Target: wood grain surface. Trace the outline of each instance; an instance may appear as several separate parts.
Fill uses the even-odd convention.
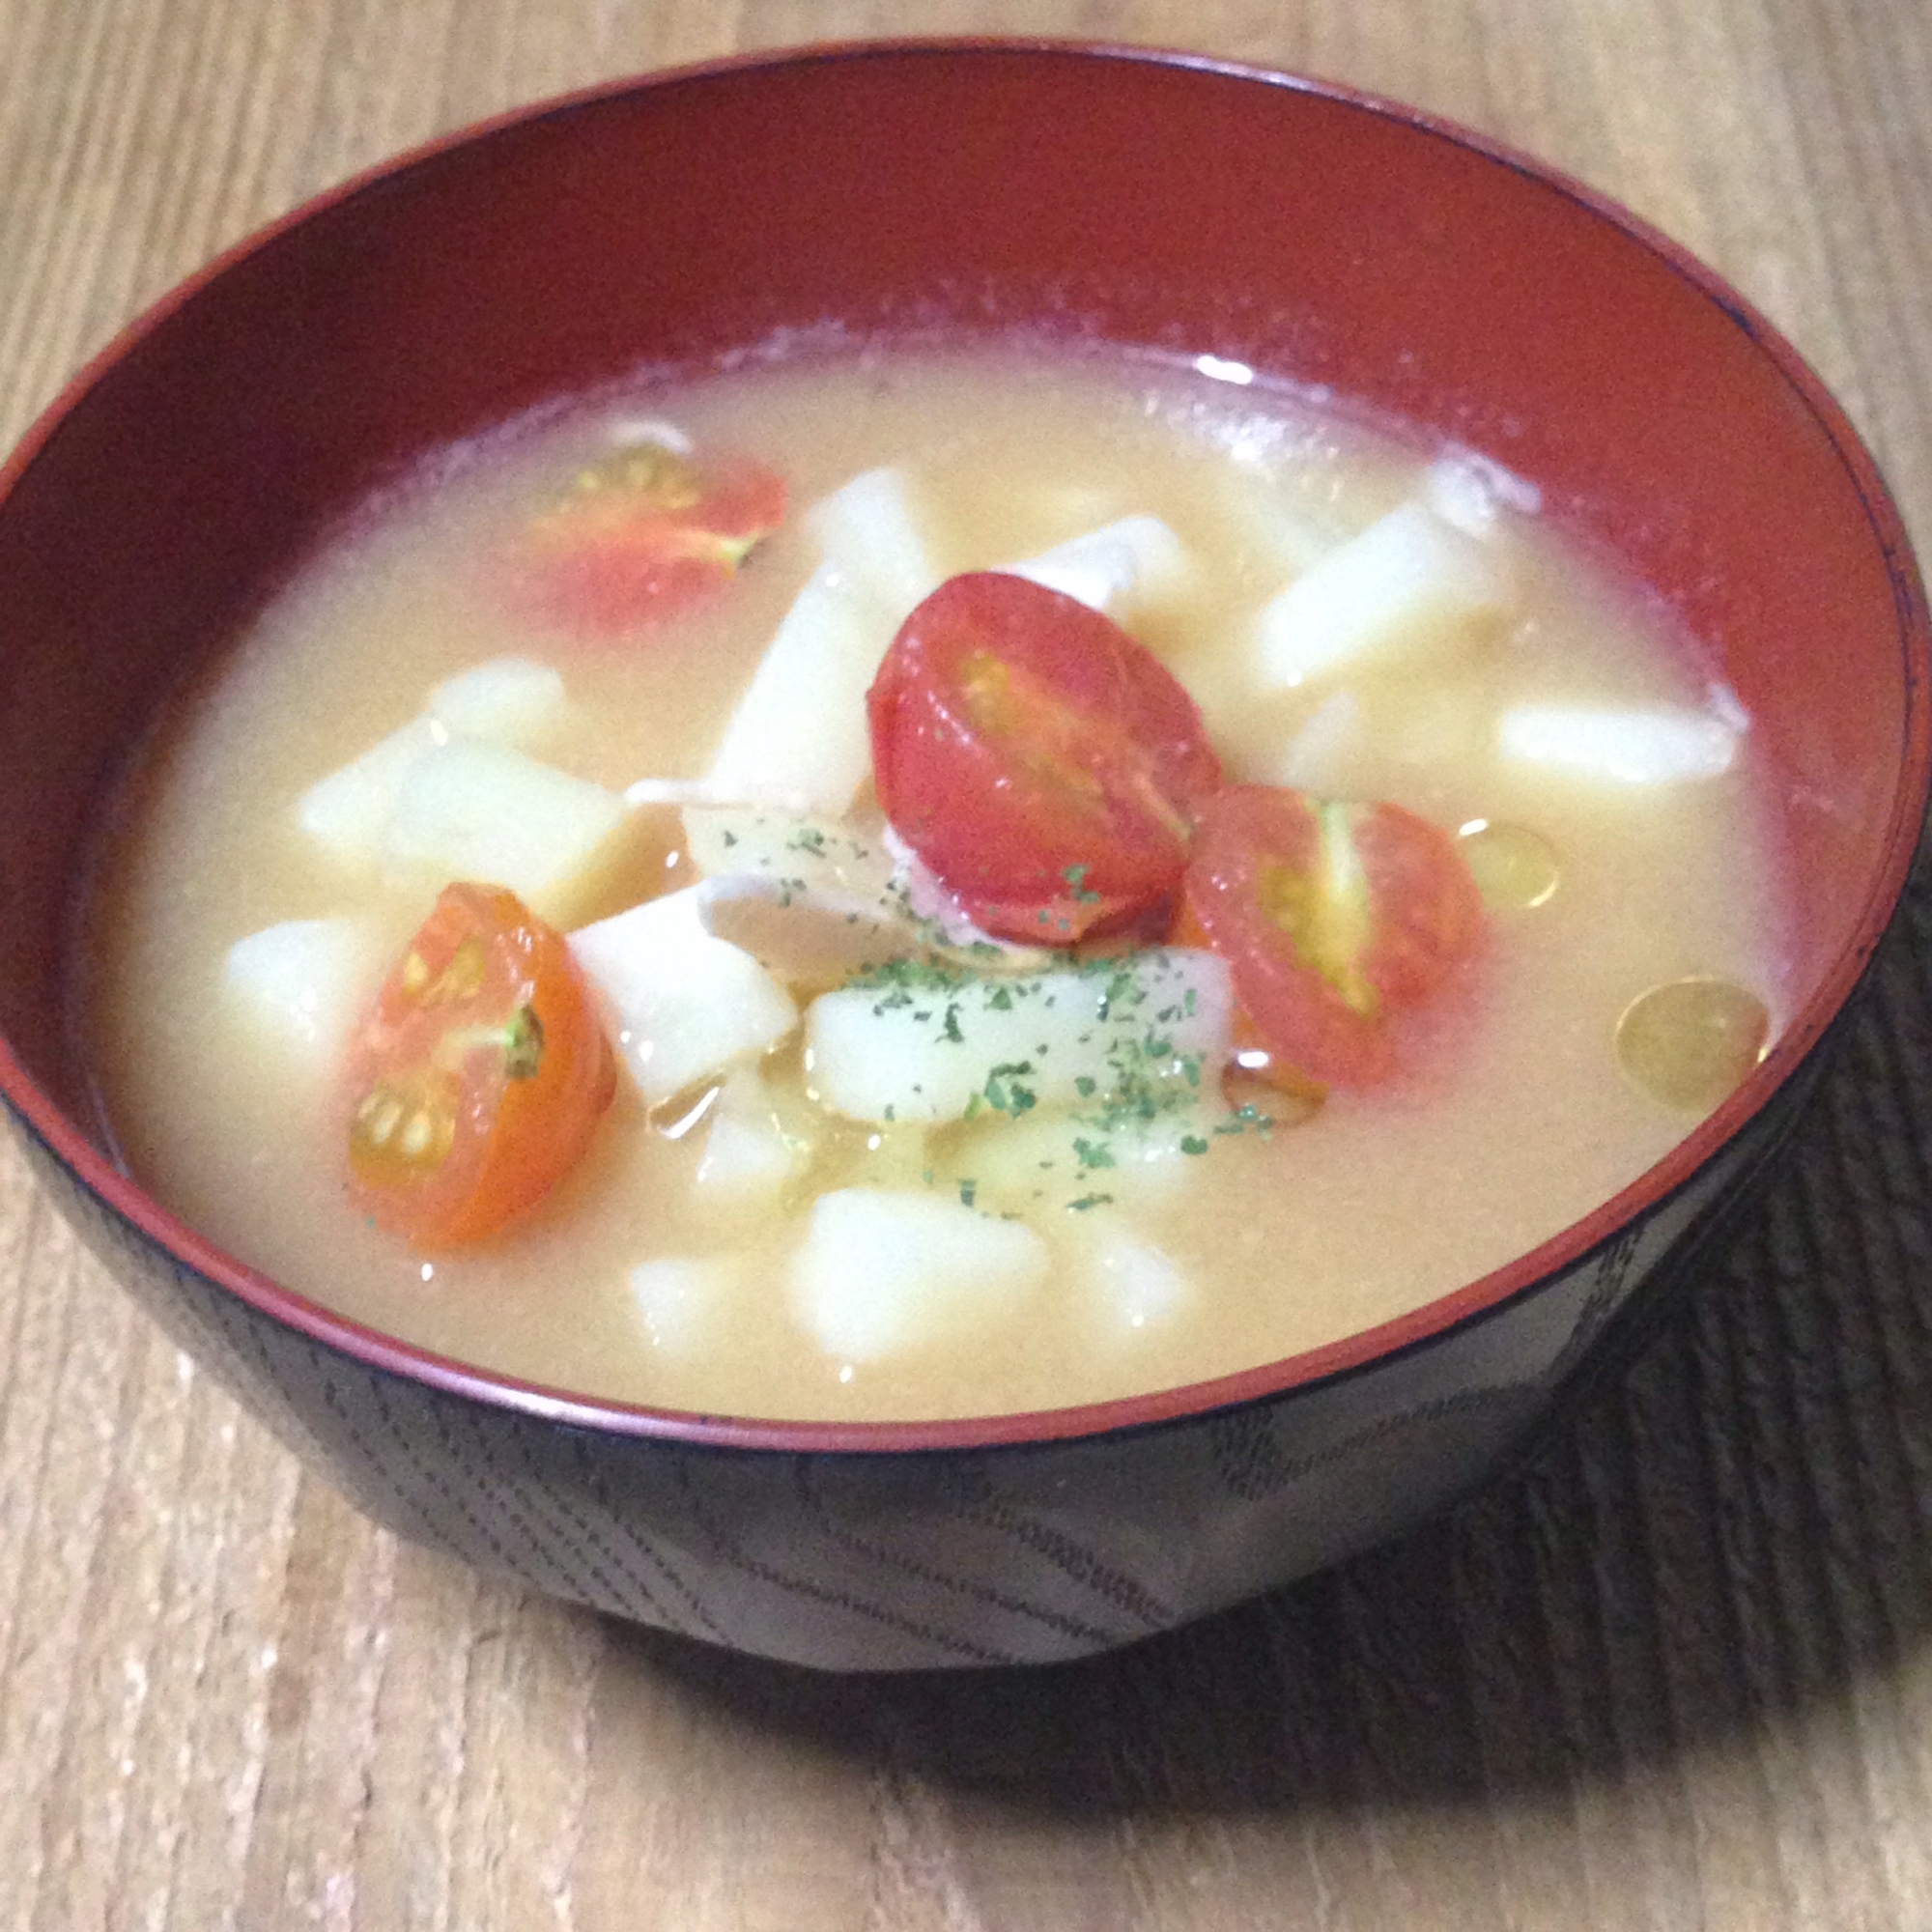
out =
[[[1411,1541],[1191,1631],[1077,1668],[952,1679],[843,1682],[715,1655],[515,1593],[381,1535],[293,1462],[147,1326],[77,1248],[6,1146],[0,1185],[0,1927],[45,1932],[341,1931],[1244,1932],[1244,1927],[1705,1929],[1932,1928],[1932,876],[1924,866],[1873,998],[1769,1194],[1632,1375],[1570,1418],[1534,1464]],[[0,0],[0,434],[8,444],[119,323],[218,247],[350,171],[440,129],[583,82],[739,48],[895,32],[1042,32],[1174,43],[1309,71],[1423,103],[1549,157],[1622,199],[1718,265],[1773,315],[1845,401],[1932,551],[1932,13],[1921,0]]]

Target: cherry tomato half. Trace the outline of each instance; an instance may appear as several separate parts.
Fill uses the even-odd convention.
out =
[[[678,616],[709,600],[727,583],[750,552],[783,521],[786,492],[781,477],[744,458],[690,458],[657,443],[642,443],[581,472],[567,491],[531,523],[513,570],[513,598],[530,617],[586,639],[607,641]]]
[[[952,578],[916,608],[899,631],[867,696],[875,784],[887,818],[983,931],[1024,943],[1065,946],[1090,932],[1126,928],[1162,916],[1179,885],[1197,810],[1221,781],[1219,764],[1191,697],[1155,657],[1107,617],[1075,600],[1017,576],[983,571]]]
[[[449,885],[386,980],[352,1046],[346,1076],[350,1189],[356,1208],[419,1249],[444,1249],[487,1237],[526,1211],[578,1161],[614,1093],[616,1065],[583,980],[562,937],[506,890],[485,884]]]
[[[1219,793],[1201,815],[1175,936],[1203,940],[1228,960],[1236,994],[1254,1037],[1269,1054],[1317,1081],[1358,1090],[1388,1076],[1396,1065],[1387,1015],[1424,1001],[1476,944],[1482,909],[1475,883],[1448,833],[1397,805],[1326,803],[1285,788],[1236,784]]]

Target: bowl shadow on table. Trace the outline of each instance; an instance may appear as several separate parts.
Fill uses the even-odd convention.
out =
[[[1897,1672],[1932,1634],[1932,867],[1930,844],[1833,1066],[1759,1196],[1693,1277],[1626,1375],[1597,1388],[1558,1421],[1529,1461],[1408,1539],[1180,1632],[1082,1663],[1046,1668],[852,1679],[827,1676],[613,1625],[613,1668],[670,1678],[740,1719],[957,1791],[1063,1817],[1331,1805],[1338,1800],[1451,1803],[1634,1775],[1704,1745],[1747,1742]]]

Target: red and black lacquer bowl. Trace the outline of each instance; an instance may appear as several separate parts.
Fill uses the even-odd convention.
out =
[[[1033,44],[929,43],[810,51],[672,74],[567,99],[439,144],[325,197],[226,257],[148,313],[79,378],[0,476],[0,1085],[45,1185],[141,1302],[279,1433],[387,1525],[562,1596],[723,1644],[835,1667],[892,1667],[1061,1659],[1136,1638],[1287,1579],[1398,1531],[1493,1466],[1561,1399],[1629,1310],[1741,1187],[1787,1124],[1900,893],[1925,804],[1928,765],[1926,608],[1896,512],[1846,419],[1789,347],[1706,269],[1576,184],[1427,117],[1306,82],[1188,58]],[[1801,922],[1797,1016],[1746,1087],[1636,1184],[1538,1250],[1388,1326],[1218,1382],[1080,1410],[923,1426],[790,1425],[634,1409],[480,1373],[351,1324],[223,1255],[117,1170],[94,1125],[63,1010],[66,938],[90,818],[163,695],[227,639],[331,519],[428,448],[647,361],[698,357],[831,324],[861,331],[1029,328],[1217,356],[1361,400],[1486,453],[1540,485],[1548,517],[1621,555],[1719,653],[1774,778]]]

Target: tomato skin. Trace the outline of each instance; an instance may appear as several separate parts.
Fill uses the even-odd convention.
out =
[[[1281,787],[1236,784],[1219,793],[1203,814],[1175,928],[1225,956],[1245,1023],[1266,1052],[1314,1081],[1358,1091],[1386,1079],[1397,1067],[1388,1015],[1430,998],[1479,941],[1483,914],[1476,885],[1448,833],[1394,804],[1337,805]]]
[[[609,643],[696,610],[723,590],[750,552],[783,522],[787,496],[782,478],[761,465],[730,455],[689,459],[655,444],[643,444],[582,473],[569,491],[531,523],[512,569],[510,598],[526,616],[586,641]]]
[[[389,976],[351,1047],[344,1084],[350,1194],[358,1210],[418,1250],[437,1251],[484,1239],[526,1213],[580,1158],[615,1093],[615,1060],[582,976],[561,936],[502,887],[458,883],[446,889]],[[424,1122],[422,1156],[409,1151],[411,1121]]]
[[[888,651],[867,697],[874,778],[881,805],[892,825],[984,932],[1031,945],[1067,946],[1085,935],[1127,929],[1164,919],[1185,865],[1194,817],[1222,777],[1196,706],[1165,666],[1110,619],[1071,598],[1009,573],[975,572],[950,579],[913,611]]]

